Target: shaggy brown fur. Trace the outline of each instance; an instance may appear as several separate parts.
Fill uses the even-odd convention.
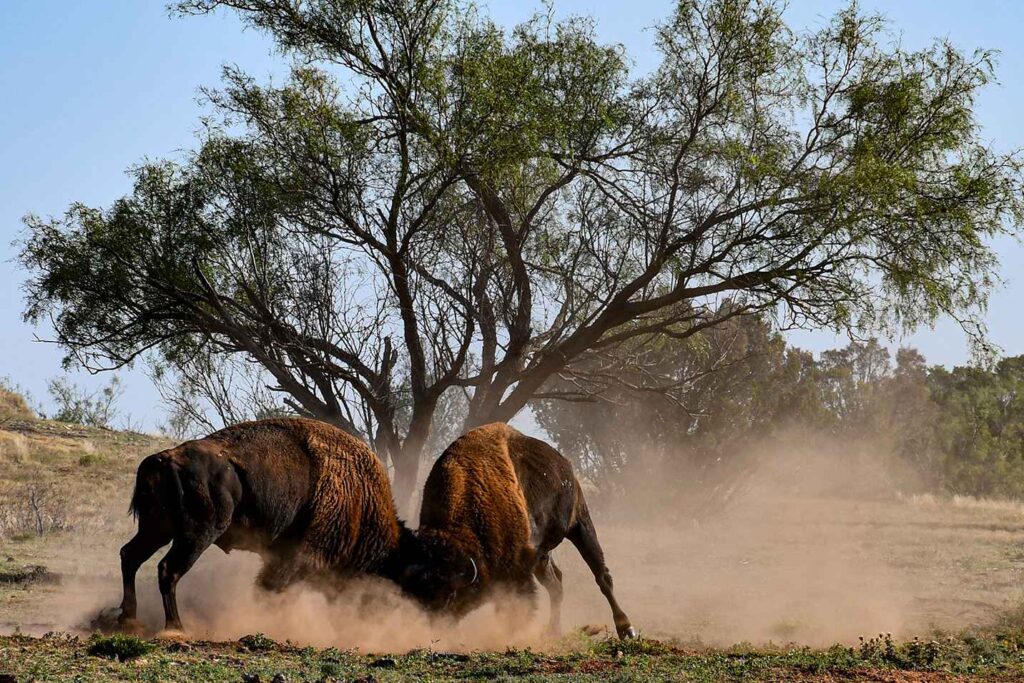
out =
[[[178,581],[212,543],[227,551],[235,548],[259,552],[265,561],[258,582],[267,590],[279,590],[296,581],[326,574],[389,573],[403,530],[396,516],[390,485],[383,465],[364,442],[326,423],[305,419],[271,419],[236,425],[147,457],[139,466],[131,508],[138,519],[139,531],[121,550],[124,595],[119,619],[123,625],[136,619],[135,575],[140,565],[168,542],[172,546],[157,568],[168,630],[182,628],[174,593]]]
[[[581,488],[567,460],[545,442],[524,435],[502,423],[493,423],[471,431],[451,444],[431,470],[424,490],[416,557],[406,557],[407,566],[402,579],[403,588],[428,607],[460,615],[475,607],[499,586],[525,597],[532,597],[535,577],[548,590],[551,606],[550,630],[558,632],[562,595],[561,574],[549,553],[567,538],[578,548],[610,605],[619,637],[634,637],[635,631],[614,598],[612,583]]]

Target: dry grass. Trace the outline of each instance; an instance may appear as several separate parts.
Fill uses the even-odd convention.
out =
[[[4,388],[0,386],[0,420],[11,419],[30,419],[34,418],[34,414],[23,397],[17,393]]]
[[[905,502],[917,507],[939,509],[946,507],[967,510],[978,510],[990,512],[1005,513],[1012,515],[1024,517],[1024,502],[1013,500],[986,498],[962,495],[957,495],[946,497],[933,494],[916,494],[902,498]]]
[[[0,431],[0,464],[9,465],[17,465],[23,462],[29,456],[29,445],[28,440],[23,434],[4,431]]]

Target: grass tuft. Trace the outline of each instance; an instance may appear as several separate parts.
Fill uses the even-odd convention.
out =
[[[277,643],[272,639],[261,633],[257,633],[241,637],[238,642],[242,649],[252,652],[264,652],[272,650],[277,647]]]
[[[613,639],[609,638],[598,642],[594,650],[595,654],[613,657],[632,656],[654,656],[670,654],[674,651],[671,645],[655,640],[639,637],[626,640]]]
[[[79,457],[78,462],[79,466],[84,467],[91,467],[104,465],[106,462],[106,458],[100,454],[92,453],[85,453]]]
[[[87,651],[88,655],[121,661],[131,660],[151,652],[155,646],[151,643],[136,636],[121,634],[116,634],[109,636],[95,634],[90,638]]]

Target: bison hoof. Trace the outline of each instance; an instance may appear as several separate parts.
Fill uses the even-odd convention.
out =
[[[128,634],[137,635],[142,635],[145,630],[144,624],[136,618],[129,618],[119,617],[117,621],[117,630]]]
[[[181,641],[188,640],[188,636],[179,625],[178,627],[168,627],[156,634],[156,638],[177,641]]]
[[[639,635],[637,631],[632,626],[628,626],[618,630],[618,634],[619,638],[623,640],[632,639],[636,639]]]
[[[112,608],[102,610],[89,621],[87,625],[88,630],[99,631],[107,633],[118,631],[124,629],[124,620],[120,615],[119,610]]]

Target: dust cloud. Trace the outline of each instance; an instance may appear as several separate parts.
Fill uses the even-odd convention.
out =
[[[434,619],[401,594],[393,584],[375,577],[350,580],[342,590],[326,592],[301,585],[292,587],[280,594],[268,594],[256,588],[254,582],[261,563],[252,553],[232,552],[229,556],[213,548],[179,584],[179,606],[190,637],[215,640],[235,639],[247,634],[259,632],[277,640],[324,647],[355,648],[368,652],[404,652],[418,647],[460,651],[475,649],[496,649],[539,642],[540,631],[530,623],[510,633],[507,619],[490,605],[476,611],[460,622],[444,619]],[[140,617],[145,624],[163,624],[163,612],[155,590],[140,602]]]
[[[642,635],[710,645],[771,642],[823,645],[887,633],[902,637],[931,634],[934,629],[957,630],[989,620],[1019,597],[1017,565],[980,570],[977,565],[998,564],[1006,548],[1023,541],[1020,507],[936,503],[935,498],[909,496],[916,488],[908,474],[894,471],[868,447],[831,443],[816,435],[794,434],[737,454],[728,467],[719,467],[713,476],[653,469],[622,478],[622,489],[604,499],[594,490],[589,497],[619,601]],[[281,641],[375,652],[401,652],[416,648],[460,651],[528,646],[539,649],[563,646],[542,637],[547,615],[547,594],[538,586],[536,614],[526,626],[510,633],[508,612],[486,605],[458,623],[433,621],[387,582],[373,579],[354,580],[333,596],[302,586],[278,595],[265,595],[252,585],[260,563],[255,555],[209,549],[179,585],[179,605],[190,637],[221,640],[259,632]],[[566,541],[553,556],[565,573],[564,629],[596,624],[613,635],[610,610],[576,550]],[[62,628],[75,627],[120,601],[115,545],[99,560],[105,569],[89,583],[70,581],[51,600]],[[158,555],[139,571],[140,618],[156,632],[163,620],[155,578]]]
[[[687,480],[657,471],[629,480],[628,487],[607,509],[598,511],[599,531],[621,602],[630,608],[633,620],[646,634],[721,645],[743,642],[796,642],[814,645],[856,641],[859,636],[906,632],[913,627],[912,598],[890,560],[894,549],[879,546],[873,529],[886,501],[895,501],[899,491],[887,468],[860,453],[855,456],[818,440],[813,448],[775,443],[773,453],[736,454],[733,466],[724,468],[705,481]],[[599,619],[591,600],[581,600],[586,570],[568,550],[558,556],[571,580],[573,597],[566,613],[572,623]],[[649,499],[656,504],[630,511]]]

